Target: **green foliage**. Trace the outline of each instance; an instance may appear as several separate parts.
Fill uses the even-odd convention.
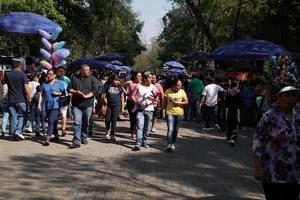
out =
[[[74,60],[83,57],[93,57],[98,54],[108,52],[117,52],[125,55],[127,64],[133,64],[133,58],[145,49],[141,43],[138,35],[141,31],[143,24],[137,18],[130,6],[131,0],[113,0],[111,1],[101,0],[16,0],[2,0],[0,4],[1,8],[0,12],[4,13],[16,11],[23,11],[32,12],[43,15],[56,22],[63,28],[63,32],[58,39],[67,41],[67,48],[71,49],[72,52],[69,60]],[[36,36],[32,36],[20,37],[8,35],[0,36],[0,54],[6,55],[13,54],[31,55],[40,56],[39,49],[41,47],[40,38]]]

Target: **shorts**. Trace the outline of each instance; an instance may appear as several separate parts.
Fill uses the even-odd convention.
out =
[[[67,116],[68,106],[64,106],[60,108],[60,114],[62,118],[66,118]]]

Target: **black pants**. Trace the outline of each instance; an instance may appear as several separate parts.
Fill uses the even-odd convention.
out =
[[[218,115],[218,106],[216,105],[212,107],[205,105],[204,109],[205,125],[206,128],[210,128],[211,126],[210,127],[210,122],[213,122],[213,125],[218,124],[217,113]]]
[[[300,185],[298,184],[279,183],[269,183],[263,182],[263,186],[266,199],[267,200],[299,200],[298,195],[299,197],[299,193]]]
[[[116,125],[117,121],[120,111],[120,105],[114,106],[109,106],[108,104],[107,108],[107,112],[106,114],[105,121],[106,129],[107,131],[111,129],[110,135],[114,135],[116,131]]]
[[[128,100],[126,104],[129,115],[130,123],[130,132],[131,134],[136,133],[136,112],[133,112],[134,106],[135,108],[135,103],[131,102],[133,101]]]

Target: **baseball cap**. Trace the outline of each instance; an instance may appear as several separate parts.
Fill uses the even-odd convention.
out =
[[[279,94],[286,92],[292,91],[296,92],[300,92],[298,91],[300,90],[292,86],[285,86],[287,87],[283,87],[278,93]]]

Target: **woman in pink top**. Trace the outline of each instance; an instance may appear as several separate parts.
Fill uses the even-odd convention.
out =
[[[136,126],[136,114],[133,110],[135,106],[135,102],[133,102],[131,97],[133,92],[135,89],[137,84],[141,82],[142,78],[142,77],[141,73],[136,71],[136,72],[133,73],[132,78],[130,81],[128,81],[123,85],[125,88],[128,87],[128,92],[127,96],[128,96],[126,104],[127,109],[129,114],[130,124],[130,131],[131,135],[130,139],[135,140],[135,136],[136,132],[135,128]]]
[[[152,123],[151,132],[155,133],[156,131],[155,127],[156,121],[157,116],[160,116],[160,113],[158,112],[162,111],[158,108],[161,108],[161,102],[163,102],[164,94],[163,88],[159,82],[157,82],[157,76],[154,74],[152,74],[152,83],[155,87],[158,94],[155,101],[153,101],[154,110],[153,114]],[[163,114],[163,119],[164,117],[164,112],[162,112]]]

